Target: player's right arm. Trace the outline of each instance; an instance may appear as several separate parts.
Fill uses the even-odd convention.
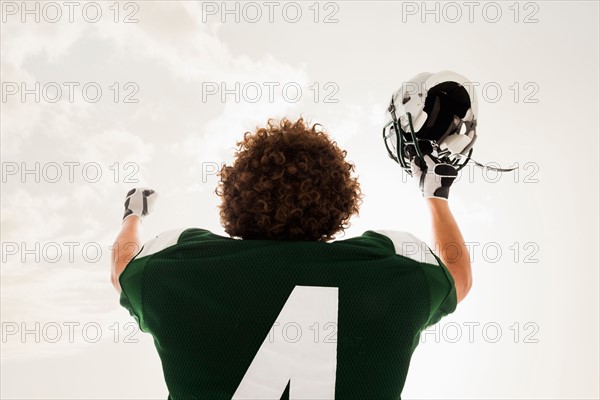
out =
[[[449,189],[457,175],[455,167],[448,164],[436,164],[432,158],[425,156],[423,160],[415,159],[412,163],[412,170],[413,176],[418,183],[423,195],[427,202],[431,214],[433,237],[438,255],[454,279],[457,297],[457,302],[463,301],[472,286],[472,277],[470,256],[458,225],[449,207],[448,201]]]

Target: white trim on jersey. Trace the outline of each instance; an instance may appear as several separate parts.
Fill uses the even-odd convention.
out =
[[[177,229],[169,230],[161,233],[154,238],[146,242],[143,246],[142,250],[136,255],[135,260],[149,255],[154,254],[176,244],[180,236],[187,228],[179,228]]]
[[[438,262],[427,244],[413,235],[407,232],[387,230],[376,230],[374,231],[391,239],[394,245],[397,254],[414,260],[423,263],[438,265]]]

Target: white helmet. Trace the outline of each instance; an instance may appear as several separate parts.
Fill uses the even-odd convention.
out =
[[[440,161],[454,165],[459,169],[468,164],[476,137],[478,106],[473,84],[463,76],[451,71],[443,71],[438,73],[421,73],[406,82],[393,94],[388,110],[391,119],[383,128],[383,136],[390,157],[397,162],[410,174],[410,161],[416,156],[430,155]]]

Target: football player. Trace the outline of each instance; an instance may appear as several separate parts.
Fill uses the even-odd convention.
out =
[[[449,190],[457,174],[456,167],[427,155],[412,158],[411,173],[428,207],[436,249],[452,247],[454,251],[437,253],[412,234],[397,230],[369,230],[354,238],[333,240],[349,226],[350,218],[358,212],[363,196],[352,164],[345,159],[346,153],[317,125],[283,119],[246,134],[238,145],[234,164],[221,168],[217,194],[221,197],[220,216],[227,237],[197,227],[165,231],[143,245],[140,240],[143,219],[152,212],[158,195],[150,188],[135,188],[126,195],[124,216],[113,252],[112,283],[120,294],[120,302],[138,323],[141,330],[152,335],[161,362],[170,399],[400,399],[412,356],[423,330],[454,310],[471,289],[471,268],[468,251],[448,203]],[[402,228],[402,221],[390,219],[390,228]]]

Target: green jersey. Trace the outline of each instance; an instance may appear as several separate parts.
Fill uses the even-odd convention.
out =
[[[205,229],[190,228],[164,232],[145,244],[119,277],[121,288],[120,304],[128,310],[144,332],[151,334],[160,357],[170,400],[207,399],[399,399],[404,385],[411,357],[419,341],[420,332],[455,310],[457,301],[453,278],[440,260],[424,243],[407,233],[394,231],[367,231],[358,237],[326,243],[307,241],[240,240],[217,235]]]

